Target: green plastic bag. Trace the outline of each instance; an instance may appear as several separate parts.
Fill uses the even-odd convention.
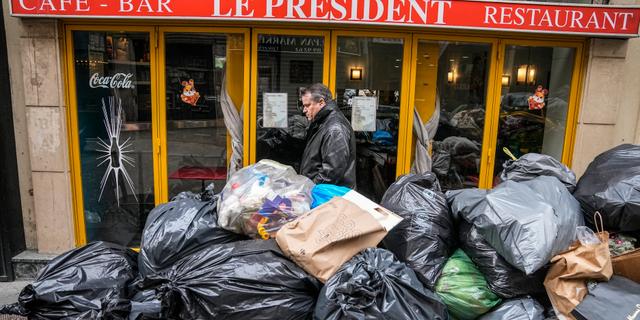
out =
[[[475,319],[490,310],[501,302],[501,299],[492,292],[489,288],[483,274],[477,268],[468,256],[461,249],[457,249],[449,259],[445,265],[441,275],[436,284],[436,292],[442,299],[448,308],[450,315],[459,320]]]

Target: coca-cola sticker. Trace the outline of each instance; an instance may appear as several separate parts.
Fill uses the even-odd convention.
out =
[[[99,73],[94,73],[91,77],[89,81],[89,86],[92,88],[102,88],[125,89],[131,89],[135,88],[132,78],[133,78],[133,73],[117,73],[111,76],[100,76]]]

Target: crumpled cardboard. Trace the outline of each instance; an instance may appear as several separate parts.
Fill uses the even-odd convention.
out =
[[[353,190],[341,197],[335,197],[328,202],[284,225],[277,233],[276,240],[285,255],[323,283],[336,273],[341,266],[359,252],[370,247],[376,247],[386,234],[403,219],[399,216],[371,201]]]
[[[611,277],[613,273],[612,264],[608,246],[609,233],[605,231],[596,234],[601,242],[595,245],[584,245],[577,241],[565,252],[555,256],[551,261],[552,265],[547,274],[544,283],[548,296],[552,303],[557,315],[562,319],[576,319],[571,315],[571,311],[584,299],[588,292],[586,282],[590,280],[595,281],[608,281]]]

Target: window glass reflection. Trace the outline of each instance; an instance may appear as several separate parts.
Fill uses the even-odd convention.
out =
[[[324,36],[304,36],[259,34],[258,41],[257,115],[256,161],[263,159],[271,159],[292,166],[298,173],[302,154],[306,144],[306,135],[308,122],[302,110],[301,97],[301,89],[315,83],[323,83],[324,57]]]
[[[403,40],[394,38],[338,37],[336,69],[336,98],[338,106],[350,121],[355,132],[357,149],[357,166],[356,175],[358,191],[374,200],[379,201],[389,185],[395,181],[396,176],[398,137],[403,58]]]
[[[221,95],[225,78],[230,67],[229,55],[238,51],[242,59],[243,43],[243,35],[169,33],[165,35],[166,105],[167,153],[169,188],[169,199],[182,191],[200,192],[207,184],[214,182],[216,192],[220,191],[226,182],[227,170],[227,130],[224,120]],[[227,85],[227,90],[243,83]],[[233,108],[239,109],[239,106],[232,105]],[[244,63],[240,60],[234,63]]]
[[[127,246],[138,246],[147,215],[154,206],[154,175],[153,166],[151,86],[149,47],[149,33],[75,31],[73,35],[74,47],[74,63],[76,82],[78,129],[77,135],[79,140],[84,210],[87,241],[104,240]]]
[[[436,173],[443,189],[457,189],[478,186],[480,169],[482,144],[485,120],[488,71],[491,46],[487,44],[461,43],[441,41],[420,41],[418,48],[416,76],[415,107],[420,117],[416,117],[415,122],[422,121],[422,125],[429,127],[429,134],[433,141],[432,146],[433,172]]]
[[[561,160],[564,143],[568,106],[575,55],[575,48],[520,46],[507,46],[505,55],[504,73],[501,80],[502,90],[500,109],[500,118],[494,175],[499,175],[502,169],[502,164],[510,158],[501,150],[506,147],[517,157],[530,152],[546,154]],[[494,176],[494,183],[499,180]]]

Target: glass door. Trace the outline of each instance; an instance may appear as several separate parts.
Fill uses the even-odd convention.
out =
[[[566,164],[570,162],[570,153],[575,122],[576,96],[578,74],[582,45],[569,43],[535,42],[530,41],[525,43],[507,42],[503,48],[502,70],[500,74],[501,83],[500,98],[499,121],[493,136],[497,137],[493,175],[493,185],[498,181],[497,176],[502,172],[502,164],[509,159],[503,148],[507,148],[517,157],[531,152],[549,155]]]
[[[160,55],[160,133],[162,144],[162,179],[167,201],[182,191],[202,192],[208,184],[213,183],[215,192],[221,191],[225,184],[232,150],[231,146],[238,143],[242,144],[242,134],[243,124],[239,116],[244,101],[245,83],[245,65],[248,43],[248,31],[241,29],[217,30],[214,34],[208,28],[171,28],[160,30]],[[230,134],[231,130],[240,130],[240,137]]]
[[[264,159],[271,159],[291,166],[299,172],[301,157],[305,147],[308,122],[304,114],[301,99],[301,90],[315,83],[328,83],[329,65],[329,32],[305,30],[263,30],[254,30],[252,59],[253,57],[252,88],[252,113],[253,123],[251,137],[255,137],[255,148],[252,154],[252,163]]]
[[[155,124],[153,120],[156,114],[155,106],[153,33],[151,28],[119,28],[115,30],[97,27],[70,27],[67,32],[69,59],[67,64],[70,78],[70,118],[74,197],[76,212],[76,232],[78,245],[98,239],[132,247],[138,246],[147,215],[158,202],[157,193],[158,188],[155,176],[157,165]]]
[[[410,151],[413,159],[413,166],[420,166],[418,152],[431,152],[432,162],[432,171],[436,174],[443,189],[450,190],[483,186],[482,176],[487,167],[483,156],[486,152],[489,137],[487,128],[493,122],[484,120],[491,119],[491,100],[488,95],[492,90],[493,71],[491,61],[495,61],[495,42],[481,42],[473,38],[463,38],[442,40],[418,37],[414,43],[413,79],[414,89],[412,99],[416,112],[411,116],[415,129],[424,130],[429,137],[413,134],[412,147]]]
[[[406,172],[404,157],[407,128],[407,110],[409,60],[411,44],[411,38],[403,35],[379,33],[334,32],[333,36],[332,55],[332,67],[331,85],[339,108],[350,121],[356,137],[356,190],[375,201],[379,201],[386,190],[395,180],[397,176]]]

